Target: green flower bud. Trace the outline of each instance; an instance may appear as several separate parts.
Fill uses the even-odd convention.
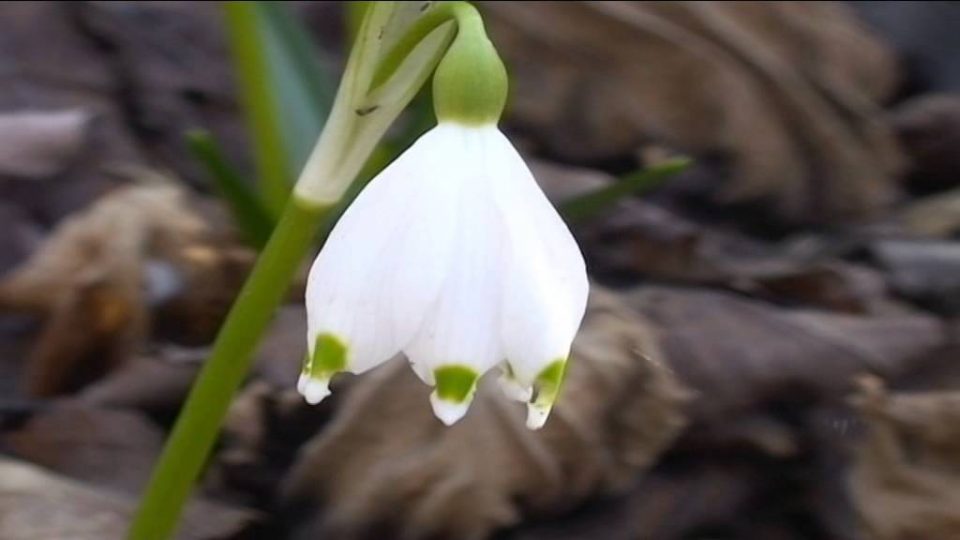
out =
[[[484,32],[482,21],[478,16],[458,18],[459,26],[457,36],[435,71],[433,82],[433,96],[436,115],[439,121],[451,121],[471,125],[496,124],[504,109],[508,91],[508,82],[506,70],[495,48]]]

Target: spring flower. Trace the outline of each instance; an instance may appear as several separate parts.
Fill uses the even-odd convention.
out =
[[[421,379],[436,387],[430,399],[436,415],[449,425],[465,414],[480,375],[499,364],[503,373],[501,383],[512,397],[529,402],[528,425],[536,428],[544,423],[558,391],[570,346],[584,313],[588,286],[582,256],[570,232],[542,193],[521,157],[495,125],[465,125],[447,121],[427,133],[369,184],[340,219],[309,273],[306,296],[310,355],[299,386],[308,401],[317,402],[328,394],[328,378],[338,371],[363,372],[404,351]]]
[[[588,288],[583,258],[569,230],[539,188],[525,162],[496,126],[506,100],[506,72],[474,11],[462,11],[458,34],[434,73],[434,103],[439,123],[369,183],[340,219],[311,268],[307,283],[308,357],[297,387],[309,403],[317,403],[329,394],[329,379],[340,370],[361,374],[403,351],[418,377],[435,388],[429,399],[437,418],[449,425],[465,416],[481,375],[499,366],[501,387],[510,397],[528,403],[527,426],[536,429],[544,424],[559,392],[571,344],[584,314]]]
[[[529,403],[528,425],[541,427],[556,399],[571,343],[583,314],[587,287],[582,258],[566,227],[545,199],[516,151],[496,128],[507,94],[506,70],[485,33],[479,12],[467,2],[369,2],[327,123],[243,289],[232,308],[169,438],[127,536],[132,540],[170,538],[212,446],[234,391],[240,386],[258,340],[317,231],[349,187],[386,131],[432,73],[434,103],[439,125],[372,181],[340,219],[311,270],[307,290],[309,352],[298,388],[312,404],[327,396],[329,379],[339,371],[363,372],[402,351],[412,360],[416,373],[435,388],[430,400],[438,417],[448,425],[465,415],[481,375],[499,364],[508,394]],[[227,5],[232,37],[239,42],[257,15],[255,5],[237,1]]]

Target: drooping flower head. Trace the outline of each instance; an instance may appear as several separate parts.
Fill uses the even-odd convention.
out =
[[[434,95],[438,124],[367,185],[336,225],[310,271],[306,294],[308,318],[308,358],[297,388],[313,404],[329,395],[328,382],[337,371],[365,372],[403,351],[419,378],[435,388],[430,400],[437,418],[450,425],[466,413],[482,374],[499,366],[502,387],[510,397],[528,403],[528,427],[542,427],[557,396],[572,342],[584,314],[588,287],[583,258],[569,230],[539,188],[525,162],[496,125],[506,97],[506,72],[489,41],[457,37],[434,76]]]

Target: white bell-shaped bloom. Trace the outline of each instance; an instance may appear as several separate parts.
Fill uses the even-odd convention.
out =
[[[309,403],[316,403],[327,395],[329,378],[338,371],[365,372],[404,351],[420,378],[435,388],[430,400],[437,418],[450,425],[465,415],[480,376],[495,366],[502,367],[501,385],[510,397],[528,402],[528,427],[542,427],[557,396],[569,350],[584,313],[588,287],[583,258],[569,230],[543,194],[522,158],[494,124],[476,126],[444,121],[422,137],[366,187],[336,225],[310,271],[306,293],[309,353],[298,387]]]

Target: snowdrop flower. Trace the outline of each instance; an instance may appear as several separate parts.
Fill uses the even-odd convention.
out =
[[[527,426],[536,429],[543,425],[558,394],[571,345],[584,314],[588,287],[583,258],[570,232],[542,192],[519,154],[496,126],[506,93],[506,75],[497,57],[480,81],[474,76],[478,63],[448,62],[449,52],[435,74],[434,95],[439,123],[368,184],[338,222],[313,265],[307,282],[308,357],[297,388],[310,403],[316,403],[329,394],[329,379],[340,370],[361,374],[403,351],[420,379],[435,388],[429,400],[437,417],[449,426],[465,415],[481,375],[499,366],[501,386],[510,397],[528,403]]]

